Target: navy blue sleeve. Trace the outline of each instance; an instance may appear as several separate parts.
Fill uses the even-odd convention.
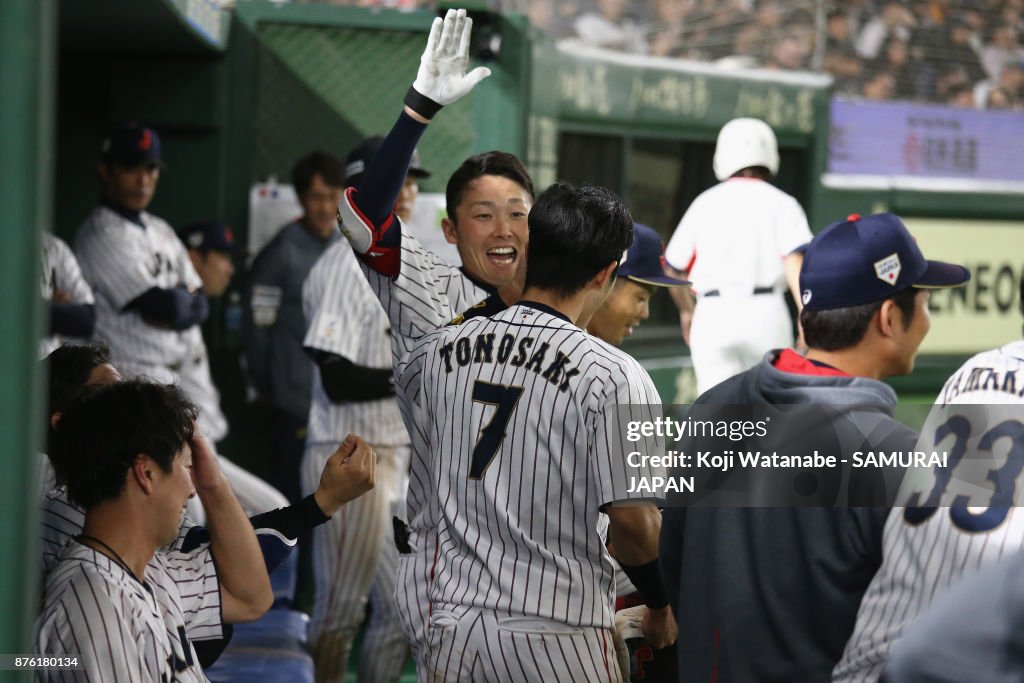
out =
[[[209,313],[208,297],[201,291],[192,294],[183,287],[168,289],[153,287],[126,305],[124,310],[137,310],[147,322],[168,326],[177,331],[182,331],[203,322]]]
[[[361,212],[376,226],[382,225],[392,212],[406,178],[413,153],[418,142],[427,126],[414,120],[403,111],[376,153],[359,186],[356,198],[356,203]]]
[[[50,315],[50,334],[70,337],[87,338],[92,336],[95,326],[96,314],[94,304],[81,304],[65,303],[50,301],[49,305]]]
[[[665,508],[662,512],[662,522],[659,541],[659,562],[662,578],[667,596],[676,618],[679,619],[680,611],[680,595],[682,552],[684,540],[685,516],[685,509],[679,508]]]
[[[272,571],[283,562],[291,551],[292,545],[285,543],[275,534],[262,533],[267,530],[274,531],[293,541],[301,534],[331,519],[321,511],[312,493],[298,504],[255,515],[249,520],[257,534],[267,571]],[[210,535],[208,529],[202,526],[196,526],[189,530],[182,542],[182,552],[190,552],[201,544],[210,542]]]
[[[316,351],[313,357],[320,370],[322,386],[329,399],[336,404],[376,400],[393,396],[395,392],[391,379],[393,372],[392,368],[383,369],[360,366],[339,355],[321,351]]]

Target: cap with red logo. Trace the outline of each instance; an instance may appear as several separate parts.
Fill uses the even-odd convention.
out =
[[[113,129],[103,141],[101,148],[101,158],[105,161],[131,166],[135,166],[143,164],[159,164],[161,160],[161,147],[160,138],[154,130],[136,123],[121,124]]]
[[[236,244],[233,232],[226,224],[220,221],[202,221],[190,225],[180,230],[178,234],[188,249],[204,252],[215,251],[231,253],[240,253],[244,250]]]
[[[804,307],[810,310],[824,310],[849,307],[879,301],[907,288],[943,288],[959,286],[970,280],[970,273],[964,266],[936,261],[926,260],[904,223],[895,214],[883,213],[863,217],[855,214],[830,225],[816,235],[811,242],[800,249],[804,254],[800,277],[800,288]]]

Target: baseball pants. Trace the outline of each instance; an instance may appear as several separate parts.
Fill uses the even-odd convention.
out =
[[[411,532],[409,541],[414,553],[398,555],[398,566],[394,599],[402,631],[411,649],[416,665],[417,679],[418,683],[427,683],[427,626],[430,615],[429,593],[436,549],[436,533],[422,534]]]
[[[731,295],[725,293],[717,297],[703,297],[697,302],[691,329],[690,346],[699,395],[723,381],[758,364],[767,352],[773,349],[790,347],[793,343],[792,324],[784,298],[781,293],[758,295]]]
[[[398,679],[406,661],[408,646],[401,630],[392,597],[395,589],[397,553],[392,524],[393,511],[404,505],[403,494],[409,455],[408,447],[375,446],[378,459],[376,485],[374,489],[344,506],[326,523],[313,530],[313,550],[314,605],[310,628],[310,640],[313,645],[317,681],[343,681],[353,640],[364,617],[368,599],[371,606],[371,615],[365,632],[359,664],[358,680],[386,683]],[[317,488],[325,462],[336,449],[338,444],[309,444],[306,449],[302,464],[302,488],[306,496]]]
[[[433,609],[428,630],[428,680],[447,683],[478,682],[526,683],[556,681],[602,682],[621,683],[622,679],[616,657],[611,629],[575,626],[542,618],[463,606],[447,606]]]

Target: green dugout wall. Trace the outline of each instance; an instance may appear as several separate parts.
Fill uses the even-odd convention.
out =
[[[0,278],[4,295],[0,300],[0,377],[0,438],[6,447],[0,484],[0,500],[5,501],[0,526],[0,544],[4,549],[0,570],[0,654],[30,653],[33,638],[30,627],[37,607],[38,552],[37,543],[35,456],[40,447],[42,401],[36,353],[42,318],[39,302],[40,227],[49,222],[52,182],[53,107],[56,6],[51,0],[10,0],[0,4],[0,90],[7,98],[0,114],[0,166],[8,172],[0,188],[0,202],[4,207],[4,224],[0,234]],[[0,671],[0,681],[31,681],[30,672]]]

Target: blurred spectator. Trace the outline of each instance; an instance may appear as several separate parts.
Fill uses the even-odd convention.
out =
[[[984,109],[1001,110],[1012,110],[1015,106],[1015,102],[1004,88],[998,87],[989,90],[985,98],[984,105]]]
[[[853,30],[852,22],[845,9],[835,7],[829,11],[826,22],[826,49],[839,47],[846,48],[846,47],[853,48],[853,42],[852,38]]]
[[[981,51],[981,64],[989,79],[998,81],[1004,64],[1010,61],[1019,61],[1024,58],[1024,50],[1017,42],[1015,29],[1011,26],[999,24],[991,24],[988,30],[986,43]]]
[[[887,2],[883,7],[881,13],[871,18],[861,30],[856,41],[857,52],[865,59],[873,59],[878,56],[885,41],[889,36],[894,35],[908,41],[910,37],[910,30],[916,23],[913,13],[900,2]]]
[[[891,100],[895,93],[895,81],[892,74],[882,69],[876,69],[870,71],[862,84],[861,93],[865,99],[876,101],[882,101]]]
[[[953,91],[961,86],[970,85],[971,81],[967,71],[963,66],[953,63],[949,63],[942,67],[942,71],[939,71],[934,85],[933,101],[940,102],[946,102]]]
[[[957,84],[950,88],[947,94],[946,103],[955,107],[974,108],[974,98],[972,88],[967,84]]]
[[[648,49],[649,53],[658,56],[682,56],[685,52],[685,23],[688,17],[692,15],[697,6],[695,0],[654,0],[654,20],[651,26]]]
[[[769,52],[763,64],[764,68],[794,70],[805,69],[813,46],[796,31],[787,31],[782,37],[769,45]]]
[[[911,62],[909,44],[907,40],[892,35],[887,41],[873,67],[877,70],[885,70],[893,76],[895,90],[894,97],[901,99],[916,99],[919,90],[918,85],[917,70]]]
[[[628,3],[624,0],[596,0],[596,11],[588,10],[579,15],[574,24],[576,36],[584,43],[591,46],[617,49],[629,52],[646,52],[646,42],[643,30],[637,21],[626,13]]]
[[[941,51],[941,60],[947,63],[958,65],[966,71],[969,83],[974,83],[982,80],[985,76],[978,54],[972,46],[972,29],[962,16],[954,17],[949,23],[947,37]]]

